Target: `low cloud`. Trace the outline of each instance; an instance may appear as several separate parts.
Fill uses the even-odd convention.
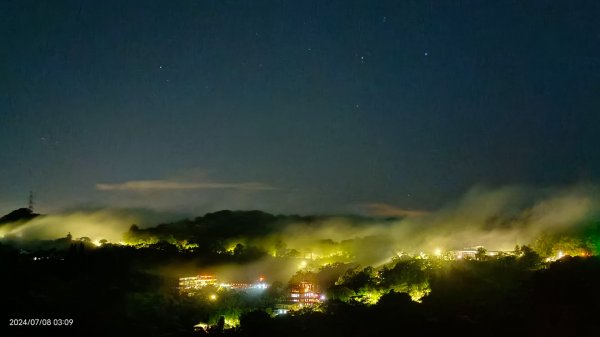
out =
[[[125,232],[129,229],[131,225],[136,224],[141,227],[152,226],[165,222],[181,219],[183,215],[176,213],[167,213],[146,209],[92,209],[68,210],[58,213],[46,215],[41,215],[25,223],[19,222],[6,224],[0,227],[0,237],[12,237],[22,239],[32,239],[51,240],[64,237],[69,233],[75,238],[88,237],[94,240],[107,239],[112,242],[121,241]]]
[[[264,183],[256,182],[230,183],[216,182],[189,182],[181,181],[159,180],[139,180],[137,181],[130,181],[122,183],[102,183],[96,184],[96,189],[103,191],[150,191],[173,190],[196,190],[219,189],[245,190],[249,191],[272,190],[278,189]]]

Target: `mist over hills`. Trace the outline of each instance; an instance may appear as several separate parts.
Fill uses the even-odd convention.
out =
[[[596,185],[576,185],[541,189],[518,186],[509,186],[498,188],[474,187],[458,199],[434,211],[409,213],[405,216],[315,215],[276,215],[257,210],[245,211],[224,210],[194,217],[143,209],[75,209],[39,216],[26,209],[20,209],[5,215],[0,223],[0,237],[4,239],[33,240],[52,240],[65,237],[69,233],[75,238],[85,237],[92,241],[127,242],[131,244],[146,245],[164,241],[173,244],[184,241],[202,246],[216,245],[228,248],[240,243],[273,252],[276,246],[285,244],[287,248],[316,253],[342,248],[354,252],[357,257],[363,256],[367,260],[389,256],[401,251],[431,251],[437,248],[454,249],[480,245],[493,250],[511,250],[515,245],[533,244],[542,237],[574,236],[581,238],[590,250],[596,249],[597,241],[592,238],[600,216],[600,200]]]

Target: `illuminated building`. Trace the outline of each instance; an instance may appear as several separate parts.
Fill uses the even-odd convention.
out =
[[[225,283],[227,282],[218,283],[216,277],[212,275],[199,275],[197,276],[179,278],[179,288],[180,294],[184,294],[192,296],[201,289],[207,286],[214,286],[220,289],[222,288],[227,289],[241,291],[253,291],[255,290],[262,291],[268,288],[270,286],[265,281],[265,277],[261,277],[254,283],[241,282]]]
[[[319,294],[318,286],[310,282],[301,282],[291,287],[290,292],[290,298],[291,302],[298,303],[304,305],[312,305],[321,302],[321,294]]]
[[[221,287],[230,289],[235,290],[243,290],[247,289],[251,287],[251,284],[247,283],[242,283],[239,282],[235,283],[221,283],[219,286]]]
[[[504,256],[514,256],[516,252],[512,251],[504,251],[500,250],[496,251],[489,251],[485,250],[483,246],[474,246],[476,247],[467,248],[460,250],[451,251],[450,253],[457,259],[476,259],[478,254],[482,252],[487,257],[492,258],[496,258]]]
[[[268,288],[270,286],[265,282],[265,278],[262,276],[260,277],[259,277],[258,281],[252,284],[251,287],[253,289],[263,290]]]
[[[461,250],[458,250],[453,252],[455,255],[457,259],[475,259],[476,253],[477,255],[477,250],[475,249],[465,249]]]
[[[220,287],[235,290],[247,290],[254,289],[263,290],[268,288],[269,286],[265,281],[265,277],[260,277],[257,282],[251,283],[240,282],[228,283],[223,283],[219,284]]]
[[[199,276],[187,277],[179,278],[179,289],[180,293],[185,293],[191,295],[197,290],[209,285],[216,285],[217,279],[212,275],[197,275]]]

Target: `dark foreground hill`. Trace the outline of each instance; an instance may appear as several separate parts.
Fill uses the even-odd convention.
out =
[[[40,215],[36,213],[33,213],[31,209],[25,208],[20,208],[18,209],[13,211],[5,215],[0,218],[0,225],[3,224],[17,222],[23,222],[28,221]]]

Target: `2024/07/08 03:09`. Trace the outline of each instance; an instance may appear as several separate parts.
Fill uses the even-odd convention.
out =
[[[32,318],[28,319],[9,319],[9,326],[68,326],[73,325],[74,321],[73,319],[43,319]]]

